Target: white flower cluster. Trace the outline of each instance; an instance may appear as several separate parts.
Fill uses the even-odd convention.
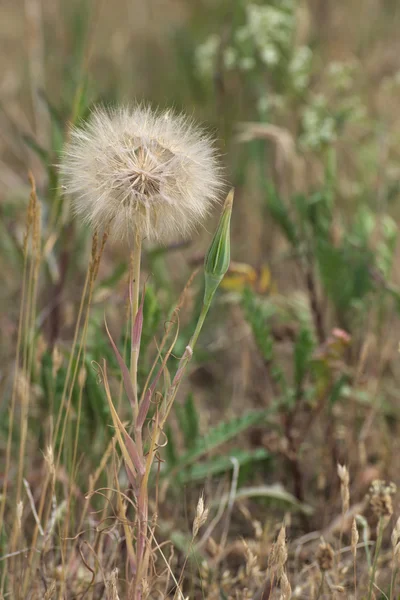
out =
[[[197,47],[196,52],[196,60],[197,66],[202,75],[207,76],[211,76],[216,67],[215,63],[218,50],[219,46],[221,42],[220,37],[216,34],[212,34],[207,38],[205,42]]]
[[[281,113],[285,111],[287,107],[286,97],[281,94],[277,94],[269,93],[261,96],[258,100],[257,105],[258,111],[260,115],[267,116],[271,113]]]
[[[354,82],[354,78],[356,71],[356,64],[349,62],[332,61],[328,66],[327,72],[329,79],[330,84],[335,90],[340,91],[348,91],[352,86]]]
[[[268,66],[274,66],[278,64],[283,54],[291,49],[295,25],[294,7],[293,2],[283,2],[276,6],[264,6],[251,4],[246,7],[246,26],[238,31],[239,35],[246,37],[253,42],[260,58],[263,63]]]
[[[292,47],[295,28],[295,21],[294,0],[282,0],[275,2],[271,0],[270,4],[264,5],[249,3],[245,8],[245,23],[233,32],[231,44],[223,49],[223,60],[226,70],[237,69],[244,71],[249,71],[256,68],[259,62],[269,67],[279,66],[280,62],[287,59]],[[200,72],[210,76],[215,68],[215,62],[219,46],[221,42],[219,37],[214,34],[196,49],[196,61]]]
[[[250,72],[265,79],[265,71],[268,71],[268,95],[260,95],[258,101],[259,113],[266,116],[281,110],[285,101],[285,95],[288,90],[295,94],[303,94],[309,83],[311,72],[313,54],[311,49],[307,46],[296,47],[295,42],[296,19],[295,0],[268,0],[264,5],[249,1],[243,12],[243,22],[232,32],[229,45],[223,43],[220,35],[212,34],[196,50],[196,61],[199,72],[206,77],[211,78],[221,58],[226,71]],[[263,90],[263,84],[258,89]],[[277,85],[275,90],[275,77]],[[284,89],[281,88],[284,81]]]
[[[307,46],[302,46],[296,50],[289,65],[289,69],[291,84],[294,89],[299,92],[305,90],[309,83],[311,72],[312,60],[313,54],[311,49]]]
[[[336,127],[335,118],[330,114],[327,101],[325,97],[321,95],[316,95],[308,106],[306,106],[303,112],[302,122],[303,132],[300,138],[300,143],[305,147],[312,149],[317,149],[336,140]]]
[[[346,124],[361,122],[365,119],[367,115],[365,106],[360,96],[353,93],[354,79],[356,72],[356,65],[351,63],[331,62],[327,67],[325,73],[325,89],[329,90],[329,98],[321,94],[309,94],[302,116],[302,126],[303,132],[299,139],[302,145],[313,150],[318,150],[323,146],[334,142],[337,138],[340,131]]]
[[[316,81],[317,88],[326,90],[326,95],[322,95],[309,87],[313,66],[313,51],[308,45],[296,45],[297,0],[248,0],[244,5],[241,21],[232,32],[228,44],[218,35],[212,35],[197,50],[196,57],[198,66],[204,76],[212,76],[221,59],[226,71],[252,72],[249,80],[252,90],[257,89],[257,106],[260,117],[268,121],[284,117],[295,106],[300,110],[302,131],[298,142],[305,148],[316,150],[334,142],[342,128],[349,123],[354,123],[365,118],[366,112],[359,95],[354,94],[354,81],[358,66],[355,61],[345,62],[336,61],[324,66]]]

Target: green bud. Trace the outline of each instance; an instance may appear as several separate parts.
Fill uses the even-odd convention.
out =
[[[205,275],[205,288],[204,303],[207,307],[211,302],[213,296],[229,267],[230,261],[230,224],[234,194],[233,188],[229,193],[226,199],[220,221],[212,242],[205,259],[204,269]]]

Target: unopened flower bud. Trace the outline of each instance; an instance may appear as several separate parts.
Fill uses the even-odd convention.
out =
[[[206,256],[204,268],[205,276],[205,286],[204,305],[209,305],[213,296],[229,267],[230,261],[230,224],[234,193],[233,188],[229,193],[226,199],[218,227]]]

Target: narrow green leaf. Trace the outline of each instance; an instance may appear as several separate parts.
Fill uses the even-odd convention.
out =
[[[195,406],[194,395],[191,393],[189,393],[186,400],[185,405],[186,421],[188,426],[187,430],[188,434],[185,440],[187,449],[194,447],[199,436],[199,416]]]
[[[175,404],[175,410],[180,430],[183,435],[186,449],[193,448],[199,435],[198,425],[199,421],[199,417],[196,410],[193,396],[190,392],[187,397],[185,402],[183,405]]]
[[[313,514],[314,509],[309,505],[299,502],[297,498],[287,491],[279,482],[275,484],[241,488],[237,492],[235,498],[237,499],[256,498],[272,500],[284,503],[285,511],[288,507],[293,510],[297,510],[307,515]],[[218,499],[219,503],[225,501],[224,497]]]
[[[304,327],[300,331],[295,342],[294,353],[294,367],[295,371],[294,376],[296,389],[300,390],[307,373],[312,354],[315,346],[311,331],[308,328]]]
[[[221,423],[212,429],[203,437],[199,437],[193,448],[179,457],[179,463],[177,468],[181,469],[198,461],[201,457],[229,441],[233,439],[241,433],[252,426],[266,424],[268,420],[270,412],[265,409],[260,411],[254,411],[246,413],[229,421]]]
[[[227,472],[233,469],[232,457],[236,459],[240,467],[269,459],[271,456],[269,452],[263,448],[258,448],[254,450],[243,450],[239,449],[231,450],[225,455],[219,456],[215,456],[204,462],[199,463],[197,462],[190,468],[179,475],[179,483],[185,483],[204,480],[211,476]]]
[[[49,159],[49,153],[31,136],[27,134],[23,134],[22,138],[28,147],[35,152],[45,166],[48,167]]]
[[[344,389],[348,383],[348,376],[344,374],[339,377],[339,378],[334,384],[329,396],[329,400],[328,401],[330,406],[333,406],[340,398]]]
[[[168,425],[166,429],[166,434],[168,442],[165,448],[166,457],[168,468],[172,468],[178,463],[178,459],[173,435],[172,430]]]
[[[267,187],[266,202],[266,206],[269,212],[288,240],[293,246],[297,246],[298,242],[298,236],[295,225],[283,200],[278,195],[275,189],[272,185],[268,184]]]

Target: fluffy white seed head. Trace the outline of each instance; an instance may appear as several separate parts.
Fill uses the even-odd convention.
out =
[[[177,235],[186,236],[205,216],[218,198],[223,185],[217,153],[211,138],[184,116],[176,115],[169,111],[157,113],[144,105],[131,108],[110,109],[98,108],[81,128],[72,128],[60,167],[62,184],[65,192],[72,195],[76,214],[84,219],[95,229],[103,230],[108,229],[112,237],[128,242],[137,237],[165,242]]]

